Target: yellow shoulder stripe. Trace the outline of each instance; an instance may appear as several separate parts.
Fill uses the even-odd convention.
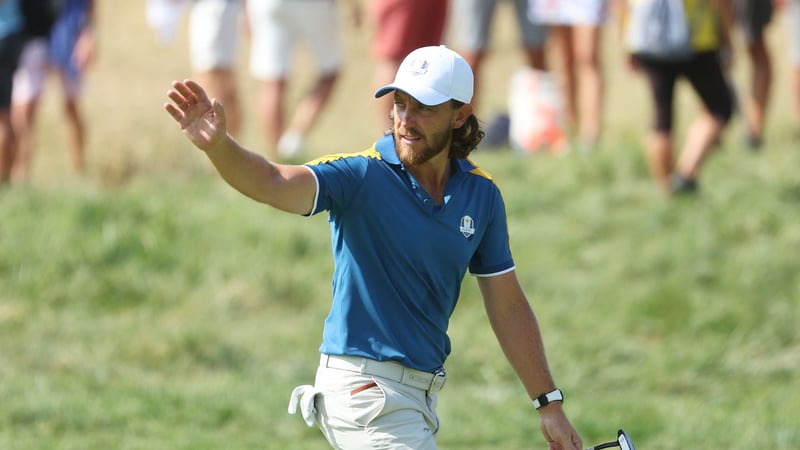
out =
[[[484,178],[488,180],[493,181],[493,177],[486,171],[477,166],[474,162],[468,159],[469,163],[473,166],[473,169],[468,172],[471,174],[473,174]]]
[[[376,150],[374,144],[370,149],[355,153],[340,153],[325,155],[311,161],[306,164],[309,165],[318,165],[346,158],[358,157],[362,157],[373,158],[380,160],[382,159],[380,153]]]

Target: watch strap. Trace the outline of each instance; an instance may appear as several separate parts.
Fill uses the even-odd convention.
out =
[[[547,405],[552,402],[559,401],[564,402],[563,392],[557,388],[552,391],[541,395],[534,399],[533,402],[534,406],[537,410]]]

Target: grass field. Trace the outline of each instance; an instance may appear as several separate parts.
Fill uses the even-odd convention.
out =
[[[39,128],[40,147],[31,184],[0,191],[0,449],[327,449],[320,433],[285,411],[292,387],[312,382],[322,325],[329,304],[331,261],[326,217],[300,218],[278,213],[240,196],[218,179],[203,156],[187,144],[161,107],[171,79],[188,76],[185,38],[162,48],[145,25],[142,2],[100,2],[102,51],[86,85],[85,106],[90,128],[89,175],[81,180],[68,172],[55,82],[44,101]],[[621,68],[612,33],[608,33],[608,126],[600,151],[588,156],[522,158],[509,150],[476,152],[473,159],[494,175],[505,195],[518,274],[540,319],[552,370],[567,397],[565,408],[588,445],[610,439],[623,426],[641,449],[800,449],[800,263],[800,145],[793,135],[785,62],[780,58],[766,147],[758,154],[743,148],[741,119],[736,117],[721,147],[704,168],[702,196],[669,201],[654,188],[643,163],[640,138],[650,115],[642,81]],[[449,381],[440,397],[441,449],[545,449],[536,414],[492,337],[474,281],[468,277],[451,326],[454,353],[448,361]],[[312,138],[313,151],[361,150],[375,140],[366,43],[367,30],[347,31],[349,63],[337,99]],[[500,28],[486,87],[486,117],[504,104],[506,76],[518,63],[512,27]],[[261,138],[250,114],[240,140],[257,148]],[[696,104],[685,88],[679,99],[680,123],[685,123]],[[783,49],[781,20],[770,34],[777,53]],[[733,77],[743,87],[747,66],[741,59]],[[242,88],[256,87],[243,72]]]

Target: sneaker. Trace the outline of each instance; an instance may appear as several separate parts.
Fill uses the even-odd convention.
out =
[[[672,173],[669,178],[669,185],[671,193],[676,194],[693,194],[697,192],[699,188],[697,181],[694,179],[690,179],[676,173]]]
[[[280,156],[285,159],[289,159],[295,156],[302,150],[304,143],[303,137],[295,131],[291,130],[287,130],[280,138],[277,145],[277,149]]]
[[[746,134],[745,141],[748,149],[754,152],[760,150],[762,145],[762,140],[760,136],[752,132],[747,132]]]

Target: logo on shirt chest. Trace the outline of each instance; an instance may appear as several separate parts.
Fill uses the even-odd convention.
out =
[[[468,215],[466,215],[461,218],[460,223],[459,229],[462,234],[465,238],[470,238],[475,232],[475,225],[473,219]]]

